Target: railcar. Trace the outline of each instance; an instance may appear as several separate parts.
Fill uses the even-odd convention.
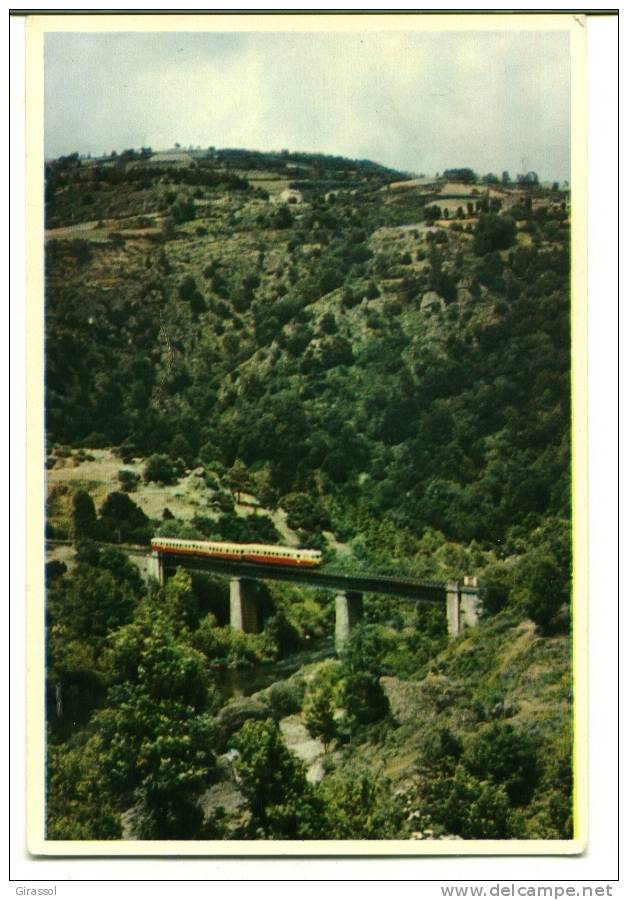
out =
[[[174,555],[210,557],[218,559],[289,566],[312,567],[322,565],[323,557],[320,551],[272,545],[254,544],[242,544],[226,542],[194,540],[155,537],[150,541],[153,552],[163,552]]]

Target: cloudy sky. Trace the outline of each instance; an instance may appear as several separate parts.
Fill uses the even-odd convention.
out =
[[[569,179],[570,133],[569,41],[567,32],[356,32],[348,33],[48,33],[45,38],[45,155],[49,158],[77,151],[94,155],[141,145],[163,150],[175,144],[258,149],[315,151],[369,159],[409,172],[431,174],[450,167],[470,166],[480,173],[533,170],[543,179]]]

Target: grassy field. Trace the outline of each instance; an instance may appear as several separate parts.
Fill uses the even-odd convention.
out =
[[[214,492],[206,487],[198,469],[189,470],[173,485],[164,485],[153,482],[147,483],[142,480],[145,463],[143,459],[137,458],[129,463],[124,463],[109,449],[89,449],[81,453],[71,451],[69,456],[57,456],[55,464],[47,473],[48,519],[54,525],[68,526],[71,518],[72,498],[75,491],[82,489],[89,493],[98,509],[110,493],[121,489],[117,474],[123,469],[133,472],[139,476],[138,488],[129,495],[133,501],[150,519],[161,520],[165,507],[178,519],[189,520],[198,514],[218,520],[220,512],[212,503]],[[235,506],[236,515],[246,516],[258,513],[268,515],[281,535],[282,541],[289,546],[298,546],[298,535],[287,526],[287,514],[283,509],[267,510],[260,506],[254,496],[243,492]],[[82,455],[93,458],[82,459]]]

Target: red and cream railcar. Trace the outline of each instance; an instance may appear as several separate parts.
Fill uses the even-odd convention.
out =
[[[252,544],[240,544],[236,543],[154,537],[151,542],[152,551],[177,555],[210,557],[219,559],[270,564],[308,567],[319,566],[322,562],[322,553],[316,550],[300,549],[274,545]]]

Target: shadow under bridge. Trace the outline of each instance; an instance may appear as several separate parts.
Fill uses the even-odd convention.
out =
[[[252,632],[258,631],[259,615],[256,599],[246,585],[254,581],[276,581],[336,591],[335,608],[336,613],[335,638],[337,649],[341,649],[348,638],[351,628],[362,619],[364,593],[382,594],[423,602],[445,604],[449,635],[455,637],[465,625],[472,626],[477,623],[479,602],[476,579],[466,579],[472,583],[422,581],[405,577],[373,574],[352,574],[328,572],[314,569],[216,559],[204,556],[170,554],[160,551],[152,554],[158,580],[163,584],[179,567],[192,571],[225,576],[230,580],[230,625],[237,630]]]

